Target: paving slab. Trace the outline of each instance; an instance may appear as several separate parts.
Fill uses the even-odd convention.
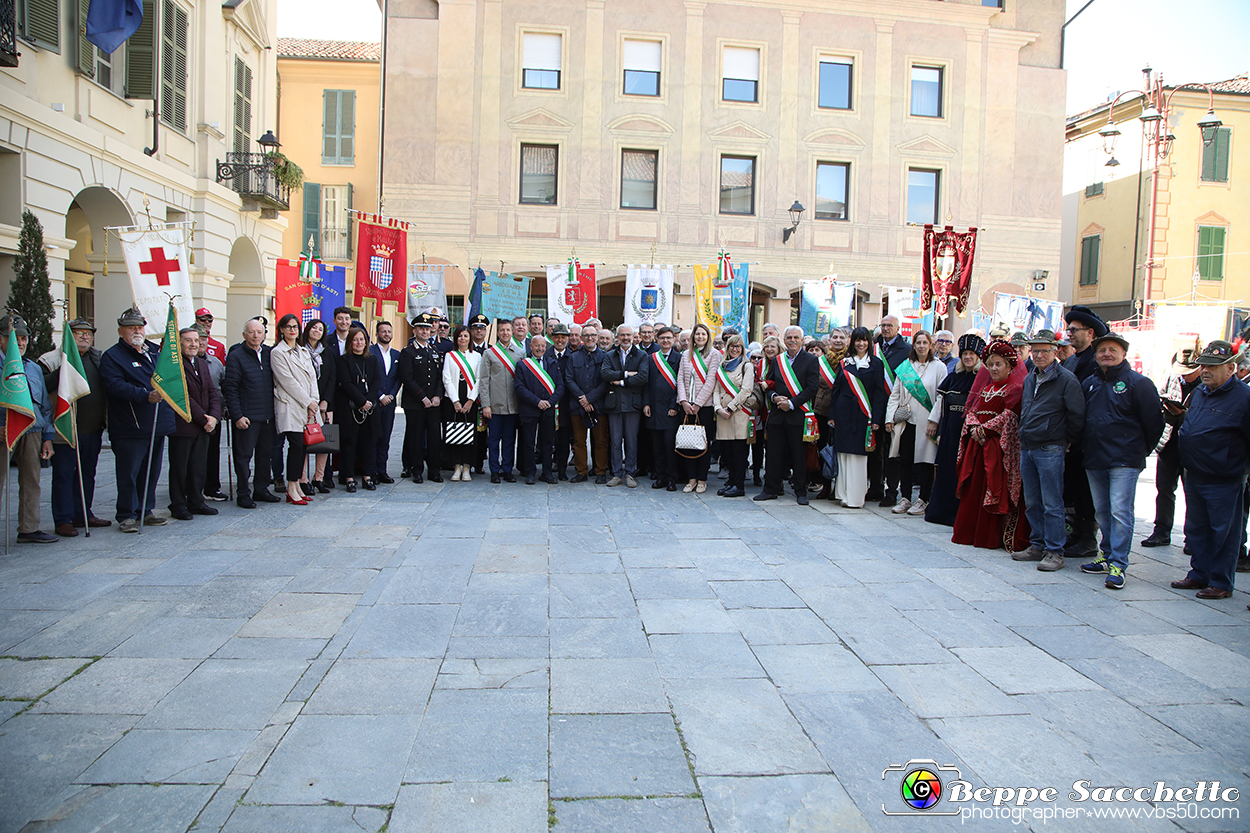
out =
[[[199,661],[181,659],[128,658],[104,657],[74,677],[64,682],[33,706],[32,711],[40,713],[115,714],[146,715],[197,667]]]
[[[80,784],[142,784],[165,783],[207,784],[224,782],[238,760],[259,732],[252,730],[190,730],[134,729],[113,746],[75,780]]]
[[[600,658],[651,657],[651,651],[640,619],[635,617],[618,619],[604,618],[570,619],[555,619],[550,622],[550,657],[555,658]]]
[[[344,650],[345,657],[364,658],[437,658],[445,654],[458,611],[455,605],[386,605],[378,604],[369,609],[362,623]]]
[[[639,600],[637,604],[644,628],[648,634],[667,633],[737,633],[738,628],[718,600],[704,599],[683,600],[661,599],[657,600]]]
[[[311,806],[262,806],[243,804],[233,809],[228,821],[222,829],[222,833],[273,833],[280,830],[290,830],[302,833],[375,833],[381,830],[388,820],[389,814],[386,810],[374,807],[321,805]]]
[[[550,794],[552,798],[580,798],[602,796],[684,796],[695,792],[696,788],[671,716],[665,714],[635,714],[553,715],[550,725]]]
[[[24,660],[10,659],[0,659],[0,698],[31,700],[54,688],[91,661],[83,658],[57,658]]]
[[[1042,691],[1075,691],[1098,690],[1100,686],[1035,646],[1006,648],[994,647],[952,649],[953,653],[981,675],[1007,694],[1018,694]]]
[[[649,638],[652,652],[661,677],[665,679],[688,679],[695,678],[730,679],[767,676],[756,656],[741,634],[733,633],[713,634],[657,634]]]
[[[454,783],[409,785],[402,787],[387,829],[388,833],[480,833],[484,831],[508,831],[518,833],[546,833],[549,827],[546,784],[535,782],[498,783]]]
[[[549,659],[542,658],[476,658],[468,659],[448,658],[443,660],[435,685],[439,688],[462,689],[539,689],[546,691],[550,688]]]
[[[615,833],[654,833],[659,830],[668,833],[710,833],[706,810],[702,801],[694,799],[660,797],[643,799],[601,799],[554,802],[556,824],[561,833],[598,833],[609,830]]]
[[[441,661],[435,659],[391,658],[365,659],[340,658],[332,665],[303,709],[303,714],[382,715],[419,715],[423,713]]]
[[[214,785],[179,785],[173,784],[151,785],[120,784],[122,785],[89,787],[76,792],[55,808],[33,823],[31,829],[53,829],[70,833],[91,833],[102,830],[141,833],[181,833],[191,826],[216,789]]]
[[[404,775],[404,783],[423,783],[449,781],[494,781],[501,778],[516,781],[541,780],[547,777],[548,755],[547,692],[526,690],[458,690],[436,689],[432,694]]]
[[[669,708],[655,661],[650,658],[556,658],[551,661],[551,681],[550,704],[553,713],[570,713],[667,712]]]
[[[284,593],[276,595],[239,630],[239,635],[245,637],[283,638],[296,637],[333,637],[355,606],[359,596],[354,594],[308,593]]]
[[[175,616],[157,618],[111,651],[108,655],[116,657],[182,658],[206,658],[212,655],[244,626],[248,620]]]
[[[307,663],[290,660],[243,660],[209,659],[201,664],[161,700],[140,723],[141,728],[190,729],[262,729],[307,667]]]
[[[873,828],[833,774],[735,778],[706,777],[699,779],[706,807],[716,833],[822,833],[829,831],[869,833]],[[880,815],[872,815],[875,822]]]

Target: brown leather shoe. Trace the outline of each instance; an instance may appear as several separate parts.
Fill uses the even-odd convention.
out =
[[[1192,590],[1205,589],[1207,585],[1187,577],[1183,579],[1171,582],[1171,587],[1175,589]]]
[[[1218,600],[1228,598],[1233,595],[1233,591],[1211,587],[1207,587],[1198,591],[1195,597],[1206,600]]]
[[[56,525],[55,530],[56,534],[63,537],[77,537],[79,534],[73,523],[63,523]]]
[[[88,519],[88,526],[91,528],[106,528],[112,526],[113,521],[93,516]]]

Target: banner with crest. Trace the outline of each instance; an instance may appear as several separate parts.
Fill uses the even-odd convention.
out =
[[[800,314],[798,323],[806,335],[818,337],[829,334],[834,328],[847,326],[850,320],[855,292],[855,284],[837,284],[836,275],[827,275],[819,281],[802,281]]]
[[[406,316],[409,321],[434,306],[442,310],[447,310],[445,264],[410,264],[407,271]]]
[[[547,265],[548,317],[555,318],[566,324],[582,324],[598,315],[598,300],[595,268],[594,263],[584,267],[577,261],[570,259],[567,265]]]
[[[694,287],[696,322],[707,325],[715,339],[725,327],[732,327],[745,336],[748,331],[749,299],[749,263],[733,265],[728,254],[721,252],[714,265],[694,265]]]
[[[485,272],[481,285],[481,313],[492,321],[499,319],[509,319],[527,315],[529,288],[532,277],[508,274],[501,275],[496,271]]]
[[[624,324],[636,328],[644,324],[673,323],[673,306],[674,266],[651,266],[629,265],[626,272]]]
[[[358,235],[355,294],[354,299],[358,306],[365,298],[400,303],[405,301],[407,266],[406,250],[408,223],[375,215],[360,215],[358,219]]]
[[[190,327],[195,323],[194,308],[188,269],[189,265],[186,248],[189,229],[185,223],[174,223],[151,228],[120,228],[116,230],[121,242],[131,284],[134,303],[148,321],[144,335],[154,336],[164,333],[163,325],[171,298],[175,307],[179,327]]]
[[[965,312],[971,287],[977,228],[972,227],[965,233],[955,232],[952,226],[946,225],[942,231],[936,231],[932,224],[925,224],[920,309],[927,312],[932,307],[938,316],[946,316],[951,301],[961,317]]]

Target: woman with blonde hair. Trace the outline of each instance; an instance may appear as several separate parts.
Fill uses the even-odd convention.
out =
[[[286,503],[305,506],[312,498],[304,493],[311,490],[306,479],[306,458],[303,432],[305,425],[321,422],[318,380],[311,352],[300,343],[301,332],[299,318],[292,314],[286,314],[279,321],[277,327],[281,339],[271,352],[271,366],[274,383],[275,429],[286,438],[288,445],[286,468]]]
[[[945,363],[936,358],[932,336],[927,331],[921,330],[913,335],[910,356],[895,369],[896,377],[887,406],[885,430],[892,435],[889,456],[899,458],[900,497],[892,512],[896,514],[923,515],[931,493],[934,463],[937,455],[937,445],[927,434],[929,415],[933,410],[937,387],[947,374]],[[919,494],[915,504],[911,503],[912,485],[918,478]]]
[[[706,444],[702,453],[694,458],[682,455],[688,482],[682,491],[704,493],[711,459],[711,443],[714,438],[714,414],[711,402],[716,384],[716,373],[723,359],[723,355],[714,349],[710,329],[702,323],[697,323],[691,332],[689,349],[683,353],[677,381],[677,399],[684,412],[686,421],[694,421],[703,426],[706,436]]]
[[[712,400],[716,417],[716,436],[721,445],[722,452],[728,463],[728,476],[726,485],[716,492],[723,497],[744,497],[747,442],[754,434],[755,389],[754,380],[754,367],[745,354],[746,347],[743,338],[735,333],[726,340],[725,357],[715,374],[716,386]]]

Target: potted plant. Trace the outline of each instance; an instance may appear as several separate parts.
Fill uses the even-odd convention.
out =
[[[265,154],[270,163],[277,183],[284,186],[293,191],[299,189],[304,182],[304,173],[301,167],[279,151],[272,151]]]

